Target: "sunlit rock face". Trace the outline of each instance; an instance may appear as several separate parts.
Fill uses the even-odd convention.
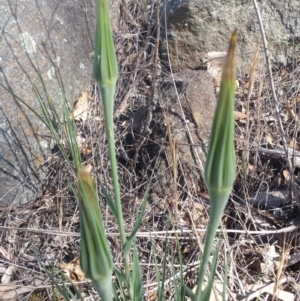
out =
[[[262,50],[261,38],[261,34],[256,13],[254,9],[252,1],[236,0],[227,1],[197,0],[168,0],[166,7],[166,13],[162,15],[162,22],[163,26],[166,30],[162,32],[163,45],[162,50],[164,59],[167,59],[168,52],[166,46],[168,42],[169,53],[172,64],[175,71],[186,69],[196,69],[201,67],[202,60],[206,53],[214,51],[227,51],[227,44],[231,33],[236,27],[238,30],[239,41],[238,58],[238,67],[244,71],[249,69],[249,65],[259,42]],[[292,55],[293,49],[292,45],[300,36],[299,21],[300,23],[300,2],[296,0],[286,1],[267,0],[265,1],[259,1],[259,5],[271,54],[272,61],[285,62],[289,55]],[[165,15],[168,18],[166,23],[164,19]]]
[[[53,0],[20,0],[16,1],[1,1],[0,6],[0,26],[1,30],[0,45],[0,82],[26,101],[31,106],[40,112],[36,94],[34,94],[30,80],[36,85],[40,92],[44,102],[48,101],[41,79],[44,81],[47,91],[59,112],[59,107],[64,92],[70,101],[80,93],[82,89],[89,87],[92,77],[92,60],[91,55],[93,51],[95,20],[95,1]],[[16,99],[0,87],[0,143],[1,147],[0,160],[0,204],[26,202],[35,192],[41,176],[36,170],[44,160],[51,147],[51,142],[44,126],[30,111]],[[118,6],[117,1],[113,1],[112,12],[113,18],[117,23]]]

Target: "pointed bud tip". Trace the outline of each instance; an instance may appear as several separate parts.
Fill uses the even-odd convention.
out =
[[[78,173],[78,179],[86,183],[87,184],[91,185],[93,182],[93,180],[89,172],[86,167],[81,167],[81,168]]]
[[[234,58],[237,45],[237,29],[235,29],[232,34],[231,37],[229,46],[228,55],[230,59]]]

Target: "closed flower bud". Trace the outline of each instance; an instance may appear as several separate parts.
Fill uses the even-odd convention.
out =
[[[97,0],[97,21],[96,26],[95,47],[94,62],[93,67],[95,79],[99,83],[100,87],[109,87],[107,86],[115,87],[118,76],[118,66],[115,51],[110,22],[109,15],[108,4],[108,0]]]
[[[205,168],[205,178],[208,189],[211,196],[211,202],[213,202],[212,194],[218,198],[222,195],[227,199],[229,195],[236,177],[236,167],[234,143],[234,103],[235,81],[235,53],[237,42],[236,30],[231,37],[229,49],[223,71],[219,98],[214,116],[210,141],[208,155]]]
[[[210,214],[204,250],[199,270],[199,275],[197,283],[197,289],[193,299],[201,301],[209,300],[212,289],[216,263],[212,266],[210,280],[204,290],[202,291],[203,284],[210,257],[212,246],[216,233],[218,227],[234,183],[236,175],[236,167],[234,143],[234,102],[235,80],[235,53],[237,42],[237,34],[235,30],[231,37],[229,49],[223,71],[221,83],[221,87],[218,101],[214,116],[210,141],[207,159],[205,169],[205,178],[210,197]],[[216,252],[214,259],[216,260]]]
[[[86,277],[92,280],[96,288],[103,300],[112,300],[112,272],[113,266],[112,257],[108,242],[105,233],[102,215],[99,207],[95,184],[90,174],[86,169],[82,168],[78,174],[78,181],[80,197],[79,199],[80,217],[80,232],[81,236],[80,251],[80,265]]]

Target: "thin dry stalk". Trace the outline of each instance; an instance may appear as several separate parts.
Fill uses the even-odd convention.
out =
[[[293,173],[293,169],[292,165],[288,151],[287,144],[283,127],[282,121],[280,115],[279,107],[276,93],[275,88],[272,71],[267,41],[263,24],[259,8],[256,0],[253,0],[255,11],[257,15],[261,33],[264,47],[264,51],[268,69],[268,72],[270,80],[270,84],[273,98],[273,104],[275,109],[275,113],[279,127],[284,150],[285,152],[287,162],[290,174],[292,175]]]
[[[260,145],[261,137],[261,126],[260,122],[262,111],[262,97],[263,81],[262,70],[261,73],[259,77],[259,86],[257,94],[256,109],[257,122],[256,137],[257,144],[258,146]],[[257,146],[256,150],[255,159],[255,165],[257,165],[258,157],[259,157],[258,152],[259,154],[259,149]]]
[[[146,121],[142,124],[142,128],[141,135],[137,144],[135,152],[133,159],[133,163],[136,163],[138,158],[139,152],[147,136],[146,133],[150,132],[150,125],[152,118],[152,113],[154,105],[155,105],[154,100],[155,88],[156,80],[158,69],[159,44],[160,38],[160,6],[161,5],[157,4],[156,9],[156,37],[155,52],[153,66],[152,81],[150,91],[150,95],[148,99],[147,100],[147,114],[145,120]]]
[[[23,232],[29,232],[43,234],[58,236],[74,237],[78,237],[81,235],[76,232],[72,232],[64,231],[62,232],[54,230],[37,229],[31,228],[27,228],[7,226],[0,226],[0,229],[7,230],[11,230]],[[271,234],[273,235],[283,233],[293,232],[298,228],[295,224],[290,226],[276,230],[233,230],[229,229],[225,231],[228,233],[243,234],[249,234],[247,235],[255,234],[259,235],[260,234],[264,235]],[[145,237],[149,238],[152,236],[156,238],[161,234],[161,238],[165,239],[166,232],[170,234],[174,234],[176,233],[181,234],[185,234],[189,233],[192,234],[196,232],[203,233],[207,231],[207,229],[194,229],[190,230],[177,230],[161,231],[137,232],[136,237]],[[106,233],[107,236],[114,237],[118,237],[120,233],[116,232],[111,233]],[[222,233],[224,230],[217,230],[218,233]],[[126,235],[130,236],[130,233],[126,233]],[[175,237],[172,238],[176,239]]]
[[[164,111],[164,117],[166,121],[167,128],[167,132],[169,144],[172,156],[172,168],[173,172],[174,188],[174,192],[175,212],[175,218],[178,222],[179,217],[178,212],[178,181],[177,183],[178,177],[178,152],[176,144],[173,139],[172,134],[169,116],[168,115],[166,111]]]
[[[272,301],[275,301],[275,298],[277,294],[279,287],[279,283],[281,278],[282,278],[284,271],[286,267],[287,258],[288,258],[290,252],[290,248],[288,246],[286,233],[285,232],[284,236],[282,253],[280,259],[279,265],[277,271],[275,279],[274,291],[272,299]]]
[[[191,143],[191,144],[195,144],[192,137],[184,111],[181,104],[180,99],[177,88],[175,83],[174,74],[172,70],[172,65],[170,57],[170,53],[168,40],[167,29],[168,28],[167,24],[167,20],[166,9],[164,12],[165,30],[166,36],[165,34],[166,44],[167,54],[169,67],[171,71],[171,77],[174,88],[179,105],[181,113],[181,115],[184,121],[188,136]],[[204,179],[204,168],[197,149],[192,148],[193,153],[194,152],[196,159],[198,167],[199,167],[203,177]]]
[[[249,161],[249,151],[250,145],[249,147],[250,136],[250,132],[251,132],[249,127],[250,119],[249,105],[251,97],[253,90],[256,73],[256,68],[258,63],[259,55],[259,47],[257,47],[254,58],[253,59],[250,68],[250,75],[248,89],[246,107],[247,122],[246,125],[246,137],[244,153],[244,157],[247,165]],[[245,174],[247,175],[248,169],[247,167],[246,170]]]
[[[273,282],[272,282],[268,284],[259,289],[255,292],[248,295],[247,296],[246,298],[241,299],[241,301],[248,301],[258,297],[264,293],[265,292],[270,290],[275,287],[275,283]],[[280,285],[287,282],[288,280],[287,276],[286,278],[282,278],[279,282],[278,285]]]

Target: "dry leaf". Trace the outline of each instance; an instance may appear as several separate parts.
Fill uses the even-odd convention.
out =
[[[248,91],[250,84],[248,80],[247,82],[243,82],[242,84],[242,88],[245,89],[247,89]]]
[[[35,159],[35,161],[36,167],[40,167],[44,162],[44,157],[42,156],[37,156]]]
[[[267,251],[263,253],[264,262],[261,262],[261,272],[267,275],[272,274],[274,275],[275,273],[274,267],[275,268],[274,260],[272,260],[280,255],[277,253],[276,252],[275,247],[274,245],[270,245],[269,247],[268,245]]]
[[[80,136],[80,134],[77,134],[76,138],[77,144],[81,154],[85,155],[90,154],[92,153],[92,149],[89,147],[84,146],[86,143],[86,139]]]
[[[210,296],[209,301],[216,301],[223,300],[223,290],[224,286],[223,283],[217,280],[215,280],[213,285],[213,289]],[[207,282],[204,281],[203,285],[203,289],[205,289]],[[195,294],[197,287],[197,286],[195,286],[192,290]],[[227,292],[225,292],[226,298],[225,296],[225,300],[228,300],[228,296]],[[232,296],[236,296],[236,294],[232,293]],[[189,297],[188,300],[190,300]]]
[[[214,80],[214,86],[216,90],[216,92],[219,92],[220,91],[221,81],[221,76],[217,77],[215,77]]]
[[[201,197],[205,199],[205,204],[209,204],[209,201],[210,197],[208,193],[203,193],[201,192],[199,193]]]
[[[85,167],[87,171],[87,172],[92,173],[93,169],[93,167],[89,162]]]
[[[76,136],[76,140],[78,148],[81,149],[83,145],[83,144],[85,141],[84,137],[83,139],[78,133]]]
[[[1,283],[9,283],[13,274],[13,273],[15,269],[15,267],[13,266],[9,266],[3,275],[1,279]]]
[[[234,119],[236,120],[243,119],[247,118],[247,115],[241,112],[235,111],[234,112]]]
[[[86,155],[91,154],[92,153],[92,149],[87,147],[83,147],[80,151],[81,151],[81,154]]]
[[[207,71],[215,78],[216,78],[220,77],[223,69],[224,60],[225,60],[227,53],[228,52],[217,52],[214,51],[207,53],[203,59],[203,63],[206,64],[207,68]]]
[[[248,169],[249,171],[253,171],[257,170],[257,166],[256,165],[248,164]]]
[[[299,262],[300,262],[300,253],[296,253],[298,254],[294,254],[287,256],[285,264],[285,268],[295,264]],[[279,265],[280,267],[280,256],[279,256],[275,258],[274,259],[274,263],[278,269]]]
[[[300,144],[294,139],[293,139],[288,143],[288,147],[292,149],[294,149],[298,151],[300,151]]]
[[[256,292],[252,293],[245,298],[240,301],[242,301],[251,300],[265,293],[272,295],[274,294],[274,290],[275,282],[265,285],[266,284],[259,284],[249,285],[247,290],[254,291]],[[276,295],[276,296],[278,300],[287,301],[293,301],[295,300],[295,296],[292,293],[278,289]]]
[[[190,252],[190,247],[191,246],[188,245],[184,246],[184,247],[182,251],[182,254],[186,254]]]
[[[204,206],[205,205],[199,204],[201,203],[194,202],[192,208],[184,208],[182,218],[189,226],[190,228],[194,223],[196,227],[200,227],[204,225],[208,222],[207,212]]]
[[[76,103],[73,111],[71,115],[71,119],[75,118],[73,119],[76,121],[84,121],[87,119],[88,115],[88,92],[85,90],[84,90]]]
[[[294,148],[295,144],[295,139],[293,139],[288,143],[288,147],[292,149]],[[297,143],[296,142],[296,144],[297,144]]]
[[[273,136],[272,138],[271,134],[267,133],[265,133],[265,138],[266,140],[269,144],[273,144]]]
[[[298,104],[300,101],[300,95],[297,95],[297,96],[293,98],[290,100],[289,101],[290,105],[292,106]]]
[[[66,274],[71,280],[76,281],[82,281],[86,280],[85,276],[83,272],[80,267],[79,259],[77,256],[76,258],[71,261],[71,262],[66,264],[64,263],[59,264],[59,267],[63,269]]]
[[[158,299],[158,297],[157,290],[153,290],[155,291],[150,292],[149,296],[148,294],[149,301],[154,301]]]
[[[286,170],[283,171],[283,176],[285,180],[285,182],[286,184],[290,182],[291,178],[291,177],[290,173]]]
[[[281,77],[286,77],[284,76],[288,75],[288,73],[286,69],[284,67],[281,71]]]
[[[14,258],[13,254],[12,254],[4,249],[4,248],[0,246],[0,254],[2,254],[2,256],[6,259],[10,261]]]
[[[97,121],[103,121],[103,117],[97,116],[93,118]]]
[[[290,120],[294,120],[296,116],[295,112],[294,111],[291,106],[287,104],[285,107],[286,111],[287,109],[288,115]]]
[[[11,286],[0,286],[0,300],[7,301],[5,300],[14,301],[20,300],[20,295],[26,293],[33,291],[32,287],[24,287],[16,288],[15,284]]]

